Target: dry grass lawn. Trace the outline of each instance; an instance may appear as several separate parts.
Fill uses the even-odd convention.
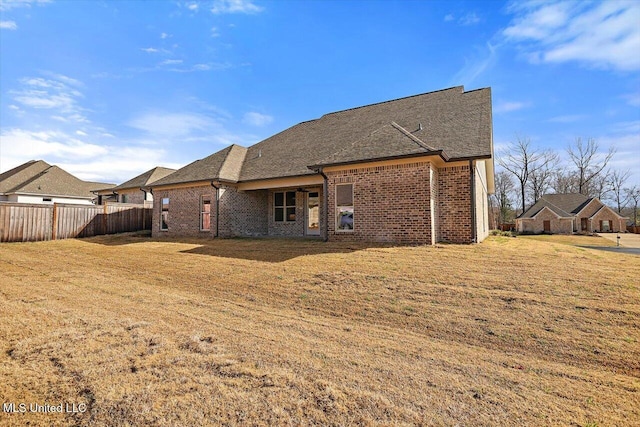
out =
[[[510,425],[640,426],[640,257],[575,247],[580,238],[546,239],[494,237],[474,246],[394,247],[283,240],[194,240],[171,242],[129,235],[48,242],[0,245],[0,399],[2,403],[87,404],[85,413],[0,413],[0,425],[88,425],[92,426],[173,425]]]

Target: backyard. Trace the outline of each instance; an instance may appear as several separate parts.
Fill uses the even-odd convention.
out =
[[[481,244],[398,247],[299,240],[253,239],[165,241],[131,234],[0,246],[0,425],[261,425],[535,425],[618,426],[640,424],[640,257],[582,247],[615,245],[599,237],[491,237]],[[63,413],[31,412],[30,405],[64,405]]]

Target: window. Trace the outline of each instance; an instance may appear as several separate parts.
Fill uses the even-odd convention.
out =
[[[200,206],[200,231],[210,231],[211,215],[211,199],[207,196],[202,196]]]
[[[121,196],[120,194],[120,200],[121,198],[120,202],[123,203],[127,203],[128,199],[128,196],[126,194],[122,194]]]
[[[161,217],[160,230],[165,231],[169,230],[168,229],[168,225],[169,205],[169,198],[162,198],[161,205]]]
[[[277,222],[295,222],[296,218],[296,191],[289,191],[287,192],[274,192],[274,220]]]
[[[354,220],[353,191],[353,184],[338,184],[336,187],[336,210],[337,214],[336,221],[336,230],[341,231],[352,231],[354,227]]]

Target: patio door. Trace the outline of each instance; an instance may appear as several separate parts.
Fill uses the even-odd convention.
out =
[[[306,214],[306,235],[316,236],[320,236],[320,199],[318,191],[311,191],[307,193]]]

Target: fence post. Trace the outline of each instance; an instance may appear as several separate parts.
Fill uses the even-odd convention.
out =
[[[58,209],[57,202],[53,204],[52,225],[52,240],[56,240],[57,236],[57,223]]]

